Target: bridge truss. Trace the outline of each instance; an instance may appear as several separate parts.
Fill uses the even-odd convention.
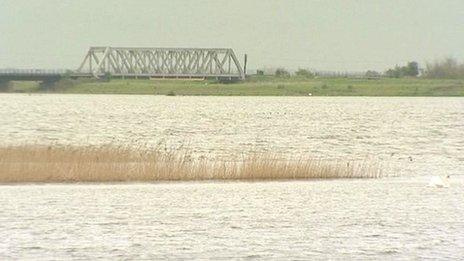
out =
[[[217,48],[213,49],[199,48],[137,48],[103,47],[91,47],[88,51],[76,74],[90,74],[98,78],[107,74],[118,77],[153,77],[186,78],[213,77],[231,79],[245,79],[244,71],[239,62],[232,49],[221,49]]]

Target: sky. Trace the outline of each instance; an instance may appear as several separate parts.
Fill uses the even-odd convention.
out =
[[[302,68],[317,70],[347,71],[384,70],[396,65],[401,65],[413,60],[423,66],[427,63],[450,56],[464,61],[464,0],[235,0],[110,0],[0,0],[0,68],[77,69],[89,46],[166,47],[232,47],[241,61],[244,54],[248,54],[249,68],[270,68],[283,67],[291,70]]]

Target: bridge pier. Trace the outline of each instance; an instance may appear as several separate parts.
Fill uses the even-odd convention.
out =
[[[11,81],[7,80],[0,79],[0,92],[7,92],[11,89],[12,85]]]

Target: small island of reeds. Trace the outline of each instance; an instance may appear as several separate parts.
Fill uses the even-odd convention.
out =
[[[168,151],[160,149],[137,149],[126,147],[102,146],[48,146],[24,145],[22,146],[10,146],[0,148],[0,183],[59,183],[82,182],[141,182],[215,180],[279,180],[312,179],[361,178],[379,178],[381,174],[377,166],[369,162],[358,163],[343,161],[332,162],[303,156],[286,158],[281,155],[265,154],[257,154],[249,156],[225,160],[200,157],[194,158],[190,153],[182,151]]]

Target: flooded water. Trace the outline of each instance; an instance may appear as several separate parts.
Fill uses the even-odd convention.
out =
[[[114,144],[136,146],[186,148],[197,154],[221,157],[258,151],[297,155],[306,154],[333,160],[370,160],[382,163],[387,173],[397,176],[374,180],[350,180],[279,182],[217,182],[144,184],[0,185],[0,259],[163,259],[348,259],[413,259],[464,259],[464,102],[462,98],[260,97],[178,97],[106,95],[30,95],[0,94],[0,145],[25,144]],[[429,176],[451,174],[451,188],[427,188]]]

